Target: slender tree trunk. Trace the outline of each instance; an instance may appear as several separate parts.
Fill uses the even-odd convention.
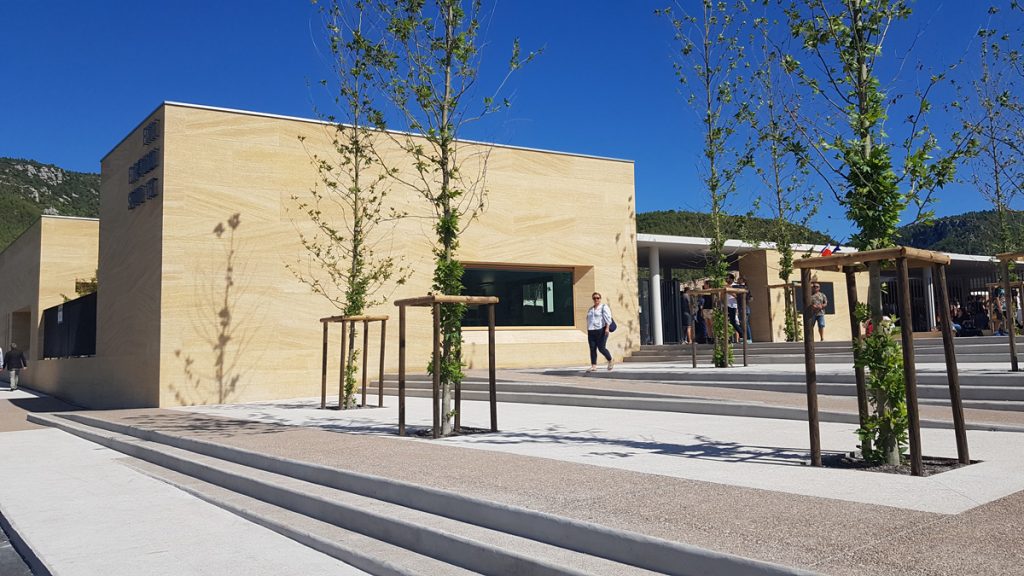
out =
[[[444,71],[445,84],[444,89],[444,99],[441,109],[441,123],[442,137],[440,153],[442,168],[442,178],[443,218],[446,223],[454,216],[451,201],[451,143],[449,125],[451,118],[450,102],[452,87],[452,50],[447,50]],[[457,354],[455,339],[461,340],[461,332],[454,326],[450,326],[448,322],[442,322],[442,329],[445,333],[442,338],[441,366],[434,366],[434,370],[441,370],[442,402],[442,437],[451,434],[453,426],[451,415],[453,400],[453,383],[442,368],[450,365],[456,358]],[[443,240],[443,260],[446,264],[454,259],[454,240],[449,233],[445,233]],[[450,46],[454,39],[454,15],[451,5],[447,5],[446,41]],[[451,315],[454,305],[442,305],[442,311],[448,306],[447,313],[442,312],[442,317]],[[449,291],[449,286],[443,284],[439,287],[445,292]]]

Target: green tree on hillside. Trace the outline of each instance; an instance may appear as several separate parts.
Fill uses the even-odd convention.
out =
[[[963,127],[978,142],[976,153],[968,164],[970,181],[993,206],[995,219],[994,228],[994,252],[1006,252],[1021,248],[1021,229],[1018,222],[1011,218],[1012,206],[1024,187],[1024,143],[1024,101],[1021,96],[1019,83],[1023,80],[1017,72],[1017,67],[1022,63],[1019,51],[1014,48],[1010,35],[991,27],[978,30],[980,74],[972,80],[962,102],[957,102]],[[993,6],[989,9],[990,21],[1001,12]]]

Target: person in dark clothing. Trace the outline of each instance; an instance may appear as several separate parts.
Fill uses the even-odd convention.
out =
[[[681,298],[682,320],[682,324],[684,332],[684,343],[692,343],[694,338],[693,313],[693,303],[690,294],[690,287],[684,287]]]
[[[18,348],[17,344],[12,342],[10,345],[10,349],[4,357],[3,364],[3,368],[9,371],[10,379],[10,389],[13,391],[18,389],[18,378],[19,372],[27,368],[27,362],[22,351]]]
[[[713,330],[713,316],[715,303],[713,294],[705,294],[702,299],[700,311],[704,326],[705,343],[712,343],[714,339]],[[710,289],[710,283],[705,281],[703,285],[704,290]]]

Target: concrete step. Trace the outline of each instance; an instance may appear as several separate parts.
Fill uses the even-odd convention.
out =
[[[130,459],[125,464],[151,477],[161,480],[194,496],[318,551],[364,569],[371,574],[391,574],[397,576],[412,574],[436,574],[440,576],[469,576],[476,573],[407,550],[344,528],[260,500],[144,460]]]
[[[191,489],[231,509],[243,509],[253,520],[270,526],[289,527],[296,514],[356,534],[402,549],[398,553],[429,557],[436,564],[421,569],[412,562],[417,556],[399,558],[383,549],[368,555],[340,544],[318,532],[328,527],[303,523],[315,532],[300,531],[327,553],[338,554],[361,569],[374,574],[422,574],[475,572],[483,574],[680,574],[757,575],[807,574],[790,568],[749,560],[664,540],[388,479],[261,454],[104,420],[85,414],[32,414],[30,420],[61,429],[171,471],[165,478],[171,482],[173,474],[184,474],[213,487],[190,485]],[[249,508],[229,501],[234,493],[275,507]],[[438,572],[436,561],[448,566]]]
[[[645,397],[605,396],[603,390],[593,390],[581,388],[581,392],[573,394],[558,394],[498,392],[498,403],[511,403],[589,407],[615,409],[689,413],[807,421],[807,409],[802,406],[777,405],[756,401],[728,400],[670,395],[649,394]],[[857,412],[844,412],[819,410],[819,419],[823,422],[858,423]],[[1009,425],[967,423],[967,429],[994,431],[1024,432],[1024,427]],[[489,395],[484,391],[463,390],[462,400],[473,401],[488,401]],[[927,428],[952,429],[951,422],[940,420],[921,420],[921,426]],[[406,390],[407,397],[429,398],[433,395],[430,388],[410,388]],[[385,387],[385,396],[397,396],[397,389]]]
[[[804,354],[791,354],[785,353],[754,355],[748,354],[748,363],[754,365],[797,364],[804,364]],[[1005,363],[1009,368],[1010,362],[1009,354],[963,354],[957,353],[957,363]],[[625,362],[633,363],[638,362],[666,362],[683,363],[691,361],[691,354],[681,355],[640,356],[632,355],[625,358]],[[816,353],[815,358],[816,363],[825,364],[850,364],[854,361],[852,354],[834,353]],[[916,353],[915,358],[917,363],[945,363],[945,358],[944,354]],[[698,354],[698,364],[706,365],[711,363],[712,359],[711,353]],[[735,362],[742,363],[742,350],[733,349],[733,357]],[[1020,358],[1024,366],[1024,353]]]
[[[800,382],[747,381],[731,382],[689,380],[684,383],[689,386],[766,391],[800,394],[806,392],[806,383]],[[993,401],[1001,402],[1008,401],[1024,401],[1024,386],[993,386],[961,385],[961,396],[962,400]],[[833,396],[856,396],[856,385],[852,383],[832,383],[825,381],[819,381],[816,386],[819,394]],[[937,399],[949,401],[949,390],[947,384],[924,384],[918,383],[918,397],[924,399]]]
[[[688,363],[683,363],[686,369],[648,369],[638,366],[628,365],[612,372],[598,371],[587,376],[591,379],[640,380],[667,383],[687,384],[691,382],[749,382],[762,383],[791,382],[803,385],[806,381],[805,376],[802,372],[784,372],[762,371],[752,373],[750,368],[744,369],[740,367],[717,369],[710,373],[704,370],[691,371]],[[1004,372],[959,373],[959,380],[961,387],[976,386],[1015,387],[1024,386],[1024,372],[1011,373],[1008,369]],[[850,370],[837,373],[818,372],[817,383],[834,383],[855,384],[856,377],[851,364]],[[930,384],[948,387],[948,377],[944,371],[918,371],[917,378],[919,385]],[[581,371],[569,369],[549,369],[542,372],[546,376],[579,376]],[[502,389],[499,382],[498,389]]]
[[[1008,337],[991,337],[954,338],[954,344],[957,349],[972,347],[994,347],[1008,351],[1009,347]],[[799,342],[758,342],[748,343],[748,349],[769,352],[791,351],[795,353],[803,351],[803,341]],[[815,347],[820,350],[826,349],[831,350],[849,351],[853,348],[849,342],[841,341],[815,341]],[[680,350],[689,350],[691,345],[675,344],[663,345],[642,345],[640,351],[667,351],[676,352]],[[915,349],[932,348],[939,350],[943,350],[943,340],[939,338],[919,338],[915,339]],[[1024,336],[1018,335],[1017,340],[1018,349],[1024,351]],[[697,343],[698,350],[705,348],[710,348],[710,345]]]
[[[971,400],[965,399],[961,401],[964,408],[991,410],[1018,411],[1016,412],[1024,411],[1024,401],[1004,400]],[[918,400],[922,404],[928,404],[949,405],[949,399],[931,398],[922,398]]]

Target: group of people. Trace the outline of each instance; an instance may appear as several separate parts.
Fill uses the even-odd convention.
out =
[[[17,344],[12,342],[9,349],[5,355],[1,347],[0,350],[0,366],[9,373],[10,385],[10,390],[15,391],[18,387],[19,373],[27,368],[28,364],[23,352],[19,348]]]
[[[714,340],[713,318],[715,308],[718,303],[714,293],[695,295],[691,294],[691,287],[685,286],[681,298],[682,322],[684,334],[683,343],[688,344],[696,341],[711,344]],[[728,321],[732,329],[730,340],[739,344],[745,336],[748,342],[752,342],[750,326],[750,303],[753,298],[748,292],[745,296],[746,320],[746,330],[740,325],[739,304],[735,292],[726,294],[726,305],[728,312]],[[729,274],[726,279],[726,285],[733,288],[747,289],[746,280],[741,276]],[[702,290],[710,290],[711,286],[709,281],[703,281]]]
[[[962,307],[958,299],[950,303],[950,315],[953,329],[957,336],[981,335],[985,330],[991,330],[994,336],[1006,336],[1009,320],[1008,314],[1007,299],[1002,288],[997,288],[992,292],[991,297],[987,298],[983,296],[976,295]],[[1016,315],[1015,322],[1019,328],[1022,324],[1022,312],[1020,306],[1014,306]],[[1018,293],[1014,290],[1012,297],[1017,299]]]

